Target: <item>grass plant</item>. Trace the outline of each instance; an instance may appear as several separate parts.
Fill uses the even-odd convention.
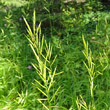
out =
[[[28,23],[24,17],[24,20],[26,24],[28,29],[27,30],[28,34],[27,39],[29,40],[30,44],[31,47],[36,58],[37,63],[32,63],[32,64],[41,80],[39,80],[35,79],[36,84],[33,83],[38,90],[40,91],[43,96],[38,99],[37,100],[46,108],[44,109],[51,110],[52,108],[52,103],[50,102],[53,102],[60,88],[60,86],[56,89],[58,90],[51,89],[55,82],[54,77],[59,74],[61,73],[56,73],[56,68],[53,69],[52,66],[54,64],[56,57],[56,55],[52,62],[51,60],[52,52],[52,48],[50,44],[50,42],[48,46],[46,40],[45,43],[45,48],[44,45],[44,36],[41,36],[41,23],[39,24],[37,28],[36,27],[36,18],[35,11],[34,9],[33,18],[33,32],[31,29]],[[45,53],[42,52],[44,51]]]
[[[92,54],[90,49],[90,51],[89,53],[88,46],[88,42],[86,43],[84,39],[84,35],[83,38],[84,49],[83,53],[86,59],[87,59],[88,65],[84,62],[84,64],[86,67],[88,71],[89,75],[90,89],[91,103],[92,109],[95,110],[94,99],[94,89],[95,91],[94,84],[94,80],[96,76],[94,69],[94,65],[95,65],[92,60]]]

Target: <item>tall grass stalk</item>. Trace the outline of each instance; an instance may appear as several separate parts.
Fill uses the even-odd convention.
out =
[[[94,69],[95,64],[93,63],[92,58],[92,54],[91,50],[88,49],[88,42],[85,42],[84,36],[82,36],[84,46],[84,50],[83,53],[87,61],[87,63],[84,62],[84,64],[88,71],[89,75],[90,89],[91,100],[92,110],[95,110],[94,97],[94,79],[96,75]]]
[[[37,28],[35,24],[36,24],[35,9],[33,15],[33,29],[32,31],[28,23],[24,17],[24,20],[27,26],[27,29],[28,35],[26,36],[30,44],[30,46],[36,58],[37,63],[32,63],[32,64],[35,69],[37,73],[40,78],[40,80],[35,79],[35,82],[37,83],[33,83],[37,89],[42,95],[43,96],[38,99],[37,99],[42,105],[45,109],[50,110],[51,110],[53,105],[52,104],[52,103],[55,99],[55,97],[57,94],[60,88],[60,85],[55,91],[53,87],[55,84],[55,83],[54,77],[59,74],[63,72],[57,73],[56,72],[56,68],[52,69],[54,68],[52,67],[55,61],[56,57],[52,60],[51,58],[52,54],[52,48],[50,42],[48,45],[45,39],[44,41],[44,36],[42,36],[41,31],[41,22]]]

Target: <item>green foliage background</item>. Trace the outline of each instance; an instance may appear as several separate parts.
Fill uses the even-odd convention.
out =
[[[29,43],[25,36],[28,36],[27,29],[26,25],[23,19],[25,17],[30,27],[33,28],[32,18],[33,16],[33,11],[35,8],[36,14],[36,29],[41,21],[41,27],[42,33],[45,37],[47,44],[51,43],[52,49],[52,58],[50,62],[54,59],[55,55],[57,55],[57,57],[52,68],[51,67],[52,71],[56,66],[56,73],[63,72],[61,75],[55,76],[54,80],[55,82],[50,93],[50,98],[52,95],[59,86],[61,87],[53,100],[49,109],[56,110],[110,110],[110,76],[109,78],[110,68],[109,60],[110,54],[110,44],[109,40],[110,36],[110,12],[109,8],[97,0],[87,0],[86,2],[82,3],[71,2],[71,3],[64,4],[63,1],[45,0],[1,0],[0,3],[0,66],[0,110],[45,110],[45,107],[40,104],[37,99],[42,98],[46,98],[41,94],[36,87],[38,85],[35,80],[42,82],[35,69],[31,64],[39,64],[35,58],[34,54],[29,45]],[[86,48],[84,48],[84,42],[81,37],[84,36],[86,46],[88,41],[88,58],[92,58],[92,61],[87,59],[83,54]],[[94,65],[95,77],[91,76],[88,71],[87,66],[89,67],[89,61],[91,61],[90,64]],[[91,98],[91,87],[90,78],[94,78],[93,82],[94,84],[93,90],[94,98]],[[49,107],[47,100],[42,102],[48,107]],[[44,46],[43,55],[47,55],[45,51],[46,46]],[[31,69],[27,68],[31,65]],[[50,67],[49,63],[47,66]]]

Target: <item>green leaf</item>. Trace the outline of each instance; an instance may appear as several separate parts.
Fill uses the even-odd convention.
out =
[[[33,17],[33,32],[35,36],[35,28],[36,24],[35,26],[36,21],[35,10],[34,8]]]
[[[59,87],[53,95],[50,101],[51,102],[52,102],[58,92],[61,87]]]
[[[35,79],[36,83],[39,84],[42,88],[46,89],[47,88],[40,83],[40,82]]]
[[[36,99],[48,110],[50,109],[44,104],[43,104],[41,100],[43,99]]]
[[[44,96],[48,97],[46,93],[44,92],[38,87],[33,83],[32,84],[36,86],[36,87]]]

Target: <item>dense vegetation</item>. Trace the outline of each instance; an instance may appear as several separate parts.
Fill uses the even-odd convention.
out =
[[[110,54],[110,15],[109,0],[105,2],[97,0],[79,0],[70,2],[61,0],[1,0],[0,3],[0,110],[109,110],[110,108],[110,58],[109,60]]]

